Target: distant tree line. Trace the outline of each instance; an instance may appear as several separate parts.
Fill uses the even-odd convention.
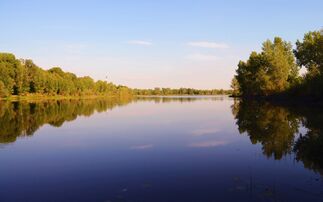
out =
[[[139,101],[148,101],[156,103],[163,103],[178,102],[183,103],[190,102],[194,102],[203,100],[208,101],[222,101],[226,99],[225,97],[221,96],[211,96],[213,97],[203,96],[198,98],[191,96],[138,96],[134,99],[133,100],[134,102]]]
[[[72,96],[79,95],[115,95],[130,94],[131,90],[124,86],[117,86],[112,83],[100,80],[94,81],[90,76],[78,77],[73,73],[65,72],[59,67],[54,67],[48,70],[42,69],[33,63],[33,61],[28,59],[26,60],[20,59],[19,61],[13,54],[7,53],[0,53],[0,97],[7,97],[13,95],[27,95],[31,94],[54,95]]]
[[[43,69],[34,64],[32,60],[28,59],[16,59],[15,55],[8,53],[0,53],[0,97],[9,97],[13,95],[22,96],[30,95],[67,96],[77,96],[100,95],[109,95],[113,96],[118,95],[209,95],[230,94],[231,90],[216,89],[212,90],[201,90],[190,88],[182,88],[176,89],[166,88],[144,89],[131,89],[127,87],[100,80],[94,81],[90,76],[78,77],[74,74],[69,72],[64,72],[60,67],[54,67],[48,70]]]
[[[208,90],[204,90],[189,88],[180,88],[176,89],[168,88],[156,88],[152,89],[133,89],[133,94],[136,95],[143,95],[141,96],[150,95],[162,96],[165,95],[221,95],[230,94],[233,92],[230,90],[216,89]]]
[[[238,96],[267,96],[276,95],[299,96],[306,96],[323,97],[323,30],[319,31],[314,31],[306,33],[302,41],[297,40],[294,51],[291,44],[276,36],[273,41],[268,40],[263,43],[261,52],[252,52],[247,61],[240,61],[236,70],[236,74],[232,80],[231,86],[233,90],[233,95]],[[308,71],[303,75],[299,75],[299,70],[303,67]]]

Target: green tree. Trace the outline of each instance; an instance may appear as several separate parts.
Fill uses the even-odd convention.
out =
[[[232,93],[233,96],[239,96],[240,94],[239,88],[240,89],[239,83],[236,77],[236,76],[232,79],[231,83]]]
[[[319,31],[308,32],[304,36],[303,41],[296,41],[296,48],[294,52],[297,59],[297,63],[302,67],[305,67],[307,70],[307,72],[303,78],[297,82],[297,83],[288,93],[295,96],[304,96],[320,98],[320,100],[323,96],[323,52],[323,30]]]
[[[258,95],[262,94],[262,89],[264,89],[264,85],[266,80],[267,79],[262,77],[264,70],[267,65],[263,55],[255,52],[252,52],[249,57],[249,58],[246,62],[240,61],[238,65],[238,69],[236,71],[237,75],[236,76],[239,86],[239,92],[243,95],[251,96]]]
[[[297,63],[301,66],[304,66],[310,73],[314,74],[314,75],[323,73],[323,30],[319,31],[317,31],[309,32],[304,35],[303,41],[301,41],[297,40],[296,44],[296,48],[294,51],[295,55],[297,59]]]
[[[0,97],[4,97],[8,96],[8,91],[5,86],[3,82],[1,80],[0,82]]]
[[[289,88],[295,81],[298,77],[298,68],[295,62],[291,44],[285,41],[278,37],[275,37],[274,41],[267,40],[263,44],[261,53],[253,52],[251,53],[249,58],[246,62],[240,61],[238,65],[238,69],[236,71],[237,75],[235,77],[238,82],[239,90],[240,93],[245,96],[259,96],[257,95],[265,96],[274,94],[282,92]]]
[[[18,90],[15,79],[20,77],[16,76],[16,74],[20,71],[17,71],[17,61],[14,55],[9,53],[0,53],[0,79],[6,87],[10,94],[13,93],[15,93],[16,94]]]

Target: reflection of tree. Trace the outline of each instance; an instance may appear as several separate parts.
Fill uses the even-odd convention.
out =
[[[254,102],[240,101],[237,108],[237,103],[232,108],[236,118],[240,133],[246,132],[250,138],[250,139],[253,144],[260,143],[262,144],[264,154],[269,157],[273,155],[275,159],[281,159],[285,155],[291,152],[294,138],[294,134],[298,132],[299,122],[296,116],[291,113],[285,108],[271,105],[267,103],[252,101]]]
[[[238,101],[236,99],[232,107],[232,112],[235,117],[240,133],[246,132],[252,143],[261,143],[263,147],[263,151],[266,156],[270,156],[274,155],[275,159],[280,159],[285,155],[293,151],[295,154],[297,161],[303,162],[304,166],[323,175],[323,107],[295,107],[286,107],[274,105],[266,102],[248,101]],[[305,135],[300,135],[296,141],[294,135],[297,133],[301,123],[308,129]]]
[[[139,97],[130,101],[129,97],[122,97],[90,99],[77,99],[55,100],[49,100],[33,102],[26,101],[16,102],[10,102],[0,101],[0,143],[6,143],[15,142],[18,136],[26,136],[33,135],[35,131],[45,124],[49,124],[56,127],[60,127],[64,122],[73,120],[80,116],[91,116],[95,111],[99,112],[103,112],[118,106],[124,105],[134,101],[152,101],[157,103],[162,102],[193,102],[201,99],[212,100],[223,99],[223,97],[201,97],[197,99],[193,97]]]
[[[56,127],[60,127],[65,121],[71,121],[75,119],[79,116],[91,116],[95,111],[99,112],[103,112],[118,106],[124,105],[130,102],[130,100],[125,98],[112,98],[106,99],[102,98],[100,99],[85,99],[77,100],[79,99],[63,100],[50,100],[34,102],[0,102],[0,143],[7,143],[14,142],[18,136],[28,136],[33,134],[40,127],[45,124],[49,124]]]
[[[298,161],[302,161],[305,167],[313,170],[323,175],[323,136],[322,131],[312,130],[310,130],[306,135],[301,137],[297,140],[295,145],[294,150],[296,154],[296,160]]]
[[[215,101],[222,101],[226,98],[223,96],[140,96],[136,98],[136,100],[141,101],[153,101],[156,103],[161,103],[178,102],[182,102],[180,103],[188,102],[192,102],[204,100],[210,101],[208,100]]]
[[[303,124],[308,130],[306,134],[301,136],[296,142],[294,147],[294,151],[296,154],[296,161],[302,161],[305,167],[313,170],[323,175],[323,111],[322,107],[318,108],[310,108],[302,109],[301,112],[296,112],[303,116]]]

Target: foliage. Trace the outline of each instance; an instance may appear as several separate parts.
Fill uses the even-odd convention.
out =
[[[296,96],[303,96],[321,98],[323,97],[323,30],[319,31],[309,32],[304,35],[303,41],[296,41],[296,48],[294,52],[297,59],[297,63],[301,66],[306,68],[307,72],[303,77],[301,81],[287,92],[285,92],[289,95]]]
[[[295,55],[297,59],[297,63],[301,66],[304,66],[308,71],[311,75],[322,74],[323,72],[323,30],[319,31],[317,31],[309,32],[305,34],[302,42],[298,40],[297,40],[296,44],[296,48],[294,51]]]
[[[242,61],[239,62],[238,67],[236,71],[237,75],[235,77],[238,83],[234,87],[239,86],[239,92],[244,96],[266,96],[282,92],[289,88],[295,81],[298,76],[298,68],[296,65],[292,50],[291,44],[285,41],[278,37],[276,37],[273,42],[268,40],[263,43],[262,50],[260,53],[254,52],[251,53],[248,60],[246,62]]]
[[[312,31],[305,34],[302,41],[297,40],[296,47],[292,54],[290,43],[285,42],[281,39],[276,37],[274,42],[266,41],[263,45],[262,52],[258,53],[252,52],[249,58],[246,62],[240,61],[238,65],[237,74],[234,78],[238,81],[238,85],[236,84],[232,85],[233,92],[237,92],[237,85],[239,89],[239,95],[246,96],[254,96],[283,95],[289,97],[296,96],[298,97],[323,98],[323,30],[319,31]],[[303,76],[298,76],[299,67],[305,67],[307,71]],[[296,61],[297,65],[295,63],[295,57]]]
[[[10,95],[24,95],[33,94],[56,95],[70,96],[91,95],[115,95],[124,94],[131,95],[131,89],[124,86],[117,86],[112,83],[109,83],[105,81],[95,81],[91,78],[87,76],[83,77],[77,77],[74,73],[64,72],[60,67],[54,67],[46,71],[34,64],[32,60],[20,60],[16,59],[14,55],[9,53],[0,53],[0,97],[4,97]]]
[[[152,89],[134,89],[133,92],[136,95],[154,95],[158,96],[169,95],[219,95],[230,94],[233,92],[230,90],[217,89],[207,90],[202,90],[190,88],[181,88],[177,89],[165,88],[156,88]]]
[[[0,83],[0,97],[4,97],[8,96],[8,92],[3,82],[1,80]]]
[[[209,90],[201,90],[190,88],[182,88],[176,89],[166,88],[144,89],[131,89],[125,86],[115,85],[113,83],[100,80],[94,81],[90,76],[78,77],[72,73],[63,71],[60,67],[54,67],[48,70],[44,70],[34,64],[32,60],[26,59],[27,60],[19,59],[21,60],[16,59],[14,55],[9,53],[0,53],[0,97],[4,97],[12,95],[22,95],[37,94],[55,96],[55,95],[70,96],[95,95],[126,96],[133,95],[208,95],[231,94],[230,90],[217,89]]]
[[[240,94],[240,86],[238,81],[235,75],[231,82],[232,96],[239,96]]]

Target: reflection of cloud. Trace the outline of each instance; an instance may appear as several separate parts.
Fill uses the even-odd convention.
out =
[[[191,42],[187,43],[187,45],[195,47],[208,48],[229,48],[229,46],[227,44],[223,43],[219,43],[207,41],[194,41],[196,42]]]
[[[193,147],[197,148],[204,147],[213,147],[225,145],[228,143],[224,141],[219,141],[213,140],[211,141],[206,141],[200,142],[189,144],[189,147]]]
[[[210,128],[208,129],[199,129],[192,131],[192,134],[195,136],[199,136],[213,134],[219,132],[219,131],[218,129],[214,129]]]
[[[151,144],[147,144],[145,145],[141,145],[131,146],[130,149],[140,150],[152,148],[154,146]]]
[[[152,43],[148,41],[138,40],[133,40],[129,41],[126,43],[136,45],[147,46],[151,46],[152,44]]]

